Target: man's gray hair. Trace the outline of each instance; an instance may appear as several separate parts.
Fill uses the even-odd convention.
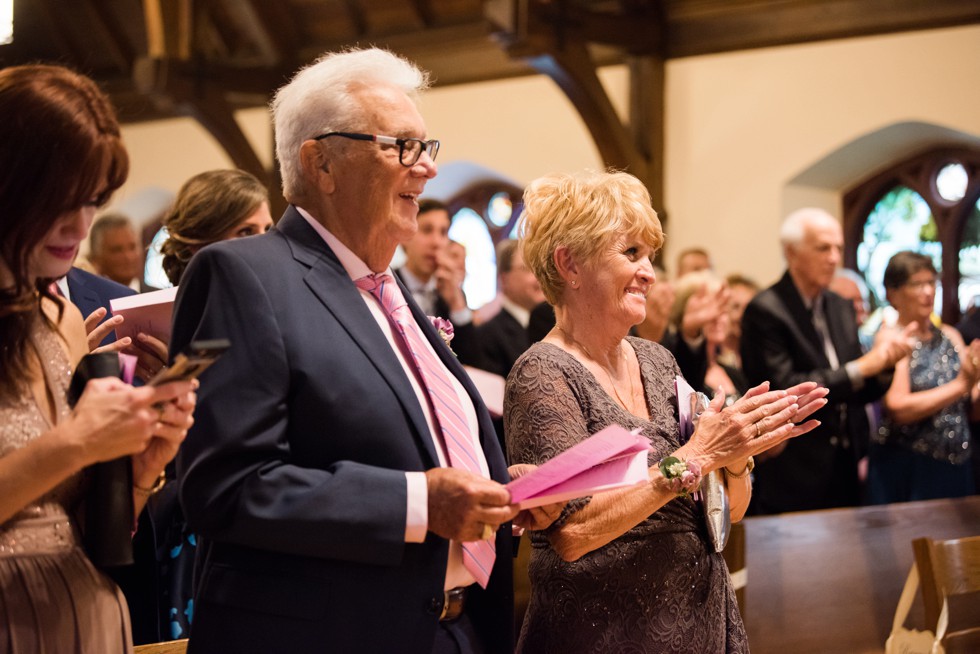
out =
[[[838,222],[835,218],[823,209],[809,207],[799,209],[789,214],[782,222],[779,235],[781,245],[785,247],[789,245],[797,245],[803,241],[807,224],[829,221]]]
[[[106,232],[119,228],[125,227],[135,231],[135,225],[129,217],[120,213],[105,213],[93,222],[89,232],[89,249],[90,255],[100,256],[102,248],[102,243]]]
[[[415,101],[429,85],[429,75],[407,60],[383,49],[371,48],[367,49],[352,49],[323,55],[314,63],[298,71],[290,82],[278,90],[271,104],[276,146],[276,155],[280,166],[284,196],[289,202],[303,195],[304,185],[300,163],[300,148],[303,142],[320,134],[335,131],[355,131],[363,128],[356,113],[358,108],[350,93],[355,86],[391,85],[400,89]]]

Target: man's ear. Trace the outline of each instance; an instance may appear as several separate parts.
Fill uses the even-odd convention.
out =
[[[330,162],[327,154],[317,141],[307,140],[301,145],[300,154],[300,161],[304,177],[309,183],[313,184],[318,188],[327,192],[333,191],[334,179],[330,169]]]

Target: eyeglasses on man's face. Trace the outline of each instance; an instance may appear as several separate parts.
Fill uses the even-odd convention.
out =
[[[328,132],[312,138],[318,141],[333,136],[337,136],[349,139],[374,142],[385,145],[397,145],[399,149],[399,163],[406,167],[412,167],[417,163],[423,152],[427,153],[432,161],[436,159],[440,146],[440,140],[425,140],[414,138],[402,138],[373,134],[342,132]]]

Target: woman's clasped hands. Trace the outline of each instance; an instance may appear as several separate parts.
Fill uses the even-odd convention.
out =
[[[820,422],[807,419],[827,403],[828,389],[813,382],[805,382],[785,390],[769,390],[770,383],[766,382],[751,389],[741,398],[729,407],[724,407],[724,393],[718,393],[700,416],[697,427],[690,440],[675,454],[689,460],[696,459],[705,473],[727,466],[742,467],[747,457],[757,455],[773,448],[782,449],[788,439],[803,435],[817,427]]]

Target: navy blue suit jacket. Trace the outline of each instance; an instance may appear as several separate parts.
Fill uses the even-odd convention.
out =
[[[110,305],[110,300],[137,294],[135,290],[111,280],[88,272],[73,266],[67,274],[67,281],[71,302],[77,306],[85,319],[95,310],[103,306],[108,312],[100,324],[112,316]],[[113,331],[103,339],[100,345],[105,345],[116,341],[116,335]]]
[[[338,258],[292,206],[272,233],[215,244],[196,253],[184,275],[176,303],[171,352],[177,352],[193,339],[226,337],[232,349],[202,377],[195,423],[177,459],[181,499],[190,527],[203,536],[205,559],[197,594],[190,652],[305,652],[309,651],[430,653],[442,602],[449,542],[430,533],[423,544],[404,543],[407,493],[404,472],[430,470],[438,461],[421,406],[397,357]],[[512,652],[512,538],[507,524],[498,533],[496,562],[487,591],[472,586],[466,608],[489,652]],[[403,287],[416,320],[450,372],[462,382],[477,409],[482,447],[493,478],[505,483],[508,473],[487,412],[463,369]]]

